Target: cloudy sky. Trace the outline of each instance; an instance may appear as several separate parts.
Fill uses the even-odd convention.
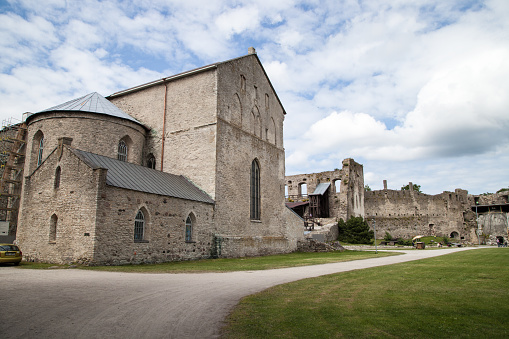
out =
[[[473,194],[496,191],[509,185],[509,0],[313,0],[301,1],[279,0],[140,0],[136,1],[94,0],[0,0],[0,119],[20,119],[24,111],[36,112],[95,91],[105,96],[119,90],[212,63],[246,55],[249,46],[254,46],[287,112],[285,123],[286,174],[312,173],[340,168],[342,159],[351,158],[364,165],[365,182],[373,189],[381,189],[386,178],[390,189],[398,189],[409,182],[419,184],[424,193],[435,194],[461,187]]]

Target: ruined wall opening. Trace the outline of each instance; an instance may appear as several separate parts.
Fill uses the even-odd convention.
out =
[[[334,186],[333,188],[335,193],[340,193],[341,179],[337,179],[333,181],[333,186]]]
[[[298,189],[298,193],[299,197],[306,197],[307,195],[307,183],[299,183]]]
[[[455,231],[454,231],[450,234],[450,238],[454,239],[458,239],[459,237],[459,233]]]

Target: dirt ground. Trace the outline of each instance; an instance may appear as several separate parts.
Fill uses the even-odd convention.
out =
[[[472,248],[449,248],[441,250],[403,251],[404,255],[321,265],[261,271],[193,274],[148,274],[105,272],[70,269],[34,270],[5,266],[0,267],[0,310],[0,338],[217,338],[225,318],[242,297],[261,291],[272,286],[306,278],[347,271],[410,261],[442,255]]]

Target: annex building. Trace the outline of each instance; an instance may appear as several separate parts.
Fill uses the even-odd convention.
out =
[[[298,240],[303,239],[303,220],[285,206],[285,155],[283,145],[283,122],[286,113],[254,49],[250,48],[249,55],[213,64],[145,84],[104,97],[96,92],[27,116],[14,139],[18,140],[6,163],[2,188],[3,196],[10,199],[2,204],[11,216],[9,233],[14,233],[26,260],[62,263],[109,264],[142,263],[215,257],[236,257],[296,251]]]

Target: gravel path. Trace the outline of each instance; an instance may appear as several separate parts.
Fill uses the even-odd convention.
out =
[[[5,266],[0,268],[0,303],[1,307],[0,338],[191,338],[217,338],[224,319],[241,298],[272,286],[306,278],[347,271],[404,262],[437,256],[473,248],[448,249],[419,251],[415,250],[403,251],[404,255],[312,266],[261,271],[191,274],[148,274],[105,272],[74,269],[38,270],[21,269]]]

